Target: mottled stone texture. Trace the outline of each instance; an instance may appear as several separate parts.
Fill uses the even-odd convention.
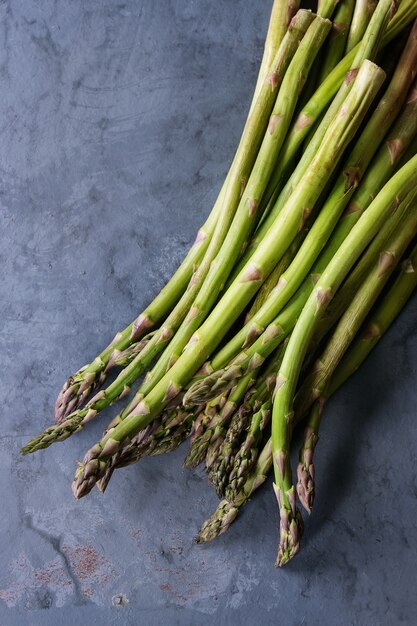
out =
[[[25,459],[17,451],[26,440],[51,421],[55,395],[67,375],[94,356],[152,298],[179,262],[213,201],[237,143],[255,81],[270,4],[245,0],[9,1],[0,2],[0,169],[0,263],[0,322],[2,425],[0,440],[1,517],[0,620],[1,625],[98,624],[297,624],[366,625],[416,623],[415,562],[417,551],[416,396],[417,342],[415,337],[417,304],[415,300],[360,373],[329,406],[317,452],[318,491],[315,512],[307,525],[303,551],[287,569],[278,572],[273,567],[278,537],[277,508],[270,483],[251,503],[227,535],[207,547],[196,546],[191,539],[217,502],[202,473],[182,470],[183,449],[165,458],[153,459],[116,473],[104,498],[96,492],[83,501],[75,502],[69,488],[76,461],[98,437],[106,421],[99,420],[65,443]]]

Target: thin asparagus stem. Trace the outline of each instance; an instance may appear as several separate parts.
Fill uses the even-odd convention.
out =
[[[327,49],[320,70],[318,83],[321,84],[343,57],[350,26],[356,2],[356,0],[345,0],[339,3],[334,17],[332,30],[330,36]]]
[[[387,242],[380,252],[377,262],[359,290],[354,295],[352,301],[337,325],[320,357],[316,360],[298,392],[294,402],[294,411],[298,422],[313,404],[318,406],[313,407],[307,422],[303,447],[300,454],[300,463],[297,470],[298,481],[297,490],[300,501],[306,510],[310,513],[313,505],[314,497],[314,474],[313,453],[318,436],[324,402],[328,395],[328,386],[334,372],[365,319],[399,262],[407,247],[417,233],[417,210],[414,196],[410,201],[410,208],[406,203],[403,212],[399,209],[388,221],[381,232],[386,231]]]
[[[402,263],[401,272],[370,318],[341,361],[332,377],[329,389],[329,395],[335,393],[349,377],[355,373],[362,363],[387,331],[400,313],[417,287],[417,246],[416,244],[407,259]]]
[[[358,44],[361,40],[378,3],[378,0],[356,0],[354,12],[350,29],[348,35],[346,47],[346,53],[347,53]]]
[[[280,45],[286,34],[289,25],[292,19],[298,10],[300,2],[297,0],[274,0],[264,46],[264,50],[254,94],[250,108],[249,115],[251,114],[257,98],[264,82],[271,70],[271,65]]]

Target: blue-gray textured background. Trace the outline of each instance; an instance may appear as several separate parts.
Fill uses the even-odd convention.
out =
[[[415,574],[417,548],[416,399],[416,299],[360,372],[329,406],[317,455],[318,493],[315,511],[307,526],[302,554],[282,572],[273,568],[277,539],[277,510],[270,484],[256,496],[227,535],[204,548],[193,545],[193,535],[217,502],[202,473],[182,470],[184,450],[116,473],[104,498],[96,492],[76,503],[69,489],[76,462],[103,431],[103,419],[68,441],[26,459],[18,456],[20,445],[51,421],[54,398],[65,377],[90,359],[155,295],[180,261],[216,195],[238,141],[254,85],[271,3],[240,0],[51,1],[0,1],[0,223],[1,243],[0,322],[2,423],[0,441],[1,518],[0,624],[231,624],[235,623],[365,625],[414,624],[417,607]],[[125,606],[113,606],[121,596]]]

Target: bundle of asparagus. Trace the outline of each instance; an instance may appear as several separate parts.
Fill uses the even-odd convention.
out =
[[[314,457],[325,401],[354,373],[403,308],[417,284],[417,48],[417,3],[413,1],[319,0],[314,13],[295,0],[274,0],[261,68],[241,140],[216,203],[182,264],[151,304],[92,361],[69,378],[56,399],[55,423],[22,448],[23,455],[44,448],[77,432],[111,404],[130,393],[135,382],[147,371],[130,400],[105,430],[102,439],[86,453],[72,484],[76,499],[88,494],[95,484],[103,492],[115,470],[148,456],[165,453],[190,440],[185,466],[205,465],[209,478],[221,500],[215,513],[203,524],[196,541],[207,542],[225,531],[273,467],[280,518],[280,534],[277,565],[285,564],[298,552],[304,523],[296,498],[310,514],[315,496]],[[291,466],[294,427],[303,424],[305,431],[295,483]],[[116,367],[120,370],[113,382],[104,387],[109,372]]]

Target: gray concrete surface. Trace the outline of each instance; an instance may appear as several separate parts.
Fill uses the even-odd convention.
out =
[[[273,569],[277,540],[277,511],[270,484],[256,496],[227,535],[207,547],[197,547],[192,540],[200,524],[217,503],[202,473],[182,470],[183,449],[162,459],[151,459],[116,474],[104,498],[97,493],[76,503],[69,489],[76,462],[103,431],[102,419],[65,443],[25,459],[17,455],[21,445],[50,421],[55,395],[66,376],[88,360],[153,297],[181,259],[215,197],[237,142],[253,88],[268,16],[269,2],[191,0],[37,1],[0,2],[0,168],[0,222],[1,244],[0,321],[2,424],[0,439],[1,538],[0,621],[2,625],[96,624],[105,625],[191,624],[386,625],[415,623],[417,604],[415,569],[417,549],[416,396],[417,340],[415,299],[363,369],[330,404],[317,457],[319,491],[315,512],[307,524],[303,552],[283,572]]]

